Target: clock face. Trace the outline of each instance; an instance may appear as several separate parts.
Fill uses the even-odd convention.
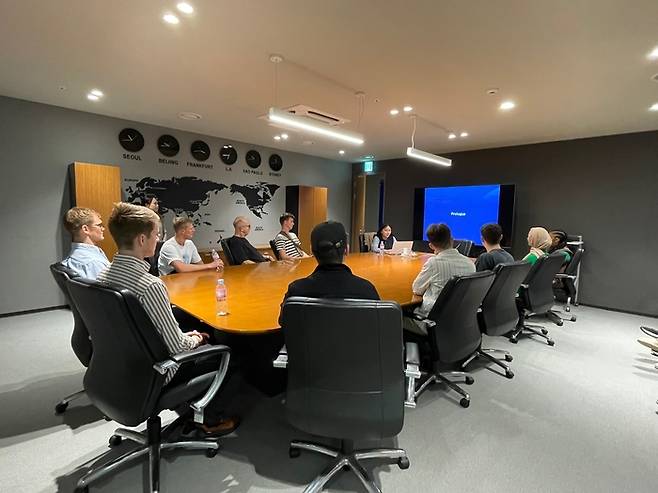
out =
[[[161,153],[166,156],[170,157],[174,156],[178,153],[180,148],[179,143],[176,138],[170,135],[166,134],[160,137],[157,142],[157,146]]]
[[[248,165],[252,168],[257,168],[260,166],[261,162],[261,157],[259,153],[255,150],[249,150],[246,155],[246,161]]]
[[[192,154],[195,159],[199,161],[203,161],[207,160],[210,156],[210,149],[208,145],[204,141],[198,140],[192,143],[190,149]]]
[[[269,165],[272,170],[277,172],[281,170],[283,166],[283,161],[281,157],[277,154],[272,154],[269,159]]]
[[[141,133],[135,129],[129,128],[124,128],[119,134],[119,141],[121,145],[126,151],[133,152],[139,152],[144,146],[144,139]]]
[[[233,146],[229,145],[223,145],[220,150],[220,157],[223,163],[230,165],[234,164],[237,160],[237,152]]]

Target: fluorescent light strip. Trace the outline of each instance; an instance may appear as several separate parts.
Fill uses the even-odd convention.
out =
[[[452,163],[452,160],[411,147],[407,147],[407,156],[435,164],[450,167]]]
[[[268,120],[274,122],[290,127],[325,136],[357,145],[361,145],[365,142],[363,136],[359,134],[343,130],[333,129],[323,124],[320,124],[306,118],[294,115],[282,110],[273,107],[269,109]]]

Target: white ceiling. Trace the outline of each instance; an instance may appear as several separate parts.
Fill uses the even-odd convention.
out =
[[[444,132],[420,120],[415,144],[422,149],[441,153],[462,150],[658,129],[658,112],[648,112],[649,105],[658,102],[658,84],[650,79],[658,70],[658,63],[645,57],[658,43],[658,0],[428,0],[424,1],[362,0],[189,0],[197,11],[175,27],[161,22],[163,12],[175,9],[176,0],[70,0],[64,1],[0,0],[0,94],[8,96],[347,161],[372,153],[378,159],[401,157],[409,144],[411,123],[407,116],[389,117],[389,109],[410,103],[421,116],[454,131],[468,130],[470,137],[449,142]],[[291,132],[287,143],[272,140],[277,131],[260,118],[274,102],[273,65],[268,59],[271,53],[281,53],[287,60],[279,66],[278,107],[303,103],[353,120],[345,127],[357,131],[357,90],[366,92],[365,114],[359,129],[367,143],[359,148]],[[97,86],[107,94],[101,102],[88,102],[86,93]],[[201,121],[183,121],[176,116],[181,110],[203,114]],[[496,108],[503,99],[513,99],[519,106],[506,114]],[[488,96],[485,91],[493,86],[501,89],[497,96]],[[336,152],[343,147],[348,152],[341,158]]]

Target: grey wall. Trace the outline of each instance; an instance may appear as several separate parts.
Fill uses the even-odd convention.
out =
[[[70,205],[67,178],[68,165],[75,161],[121,166],[124,189],[135,184],[135,180],[150,176],[162,179],[184,176],[192,176],[225,184],[252,184],[262,181],[280,186],[260,219],[254,215],[240,202],[241,196],[224,191],[209,196],[202,223],[197,228],[197,242],[200,248],[216,244],[219,233],[232,234],[232,221],[236,214],[249,215],[254,230],[253,243],[263,244],[278,231],[278,217],[285,205],[285,186],[294,184],[328,187],[328,217],[349,224],[351,208],[351,166],[345,163],[233,141],[14,99],[0,96],[0,168],[2,175],[0,183],[0,229],[4,237],[2,242],[3,278],[0,300],[0,314],[62,305],[64,301],[49,273],[48,265],[66,256],[70,242],[61,225],[61,217]],[[118,132],[127,127],[138,129],[145,137],[145,147],[139,154],[141,161],[126,160],[118,141]],[[179,140],[181,149],[177,165],[159,163],[159,158],[165,158],[156,149],[157,138],[164,133],[172,134]],[[189,167],[186,161],[194,161],[189,152],[190,143],[201,138],[210,145],[214,157],[206,162],[213,165],[212,169]],[[245,154],[248,149],[257,149],[263,158],[262,175],[246,173]],[[218,154],[222,144],[231,144],[237,149],[239,158],[230,171],[220,161]],[[273,151],[284,159],[284,167],[278,176],[270,171],[266,160]],[[165,219],[170,221],[173,211]]]
[[[658,316],[658,264],[656,249],[658,242],[658,132],[639,133],[466,152],[452,154],[453,168],[440,168],[406,159],[377,162],[374,171],[386,173],[385,221],[392,224],[397,239],[412,239],[413,196],[415,187],[476,184],[515,183],[517,192],[516,223],[512,254],[519,259],[527,252],[526,236],[529,228],[536,225],[565,229],[569,234],[582,234],[586,242],[586,253],[582,265],[581,303]],[[353,172],[358,173],[362,167],[356,163]]]

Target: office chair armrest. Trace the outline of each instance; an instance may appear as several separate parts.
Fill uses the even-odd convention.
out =
[[[555,278],[560,279],[569,279],[576,280],[576,276],[562,273],[559,273],[555,275]]]
[[[287,349],[285,345],[280,349],[278,356],[273,362],[273,367],[278,368],[287,368],[288,358]]]
[[[192,350],[182,352],[170,357],[175,363],[180,364],[186,363],[191,361],[195,362],[219,354],[226,353],[230,354],[231,350],[230,347],[223,345],[213,345],[205,344]]]

